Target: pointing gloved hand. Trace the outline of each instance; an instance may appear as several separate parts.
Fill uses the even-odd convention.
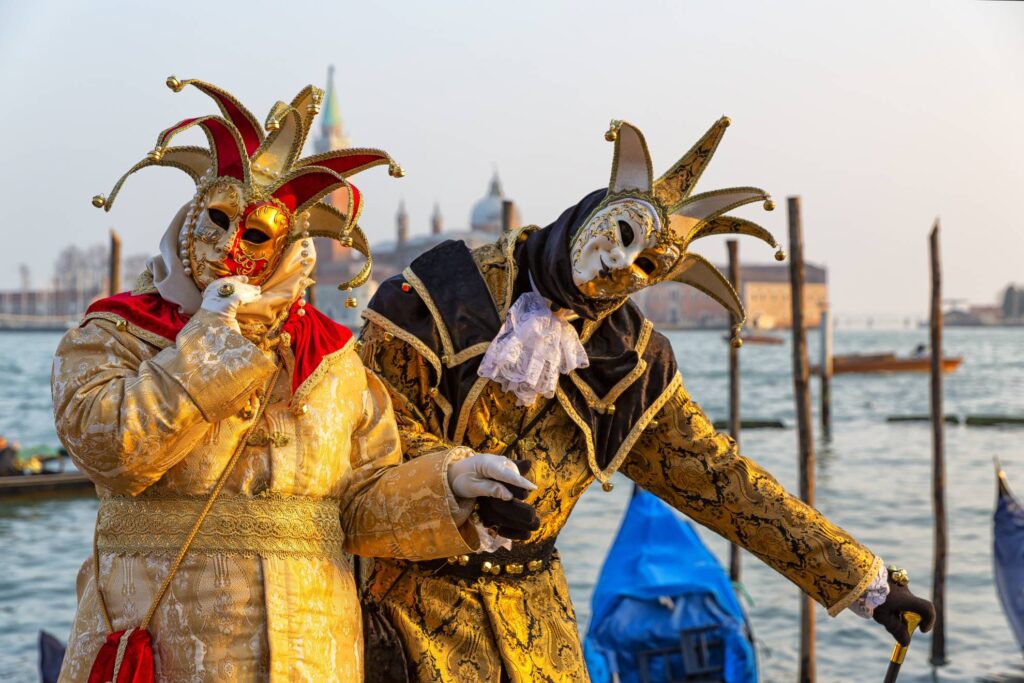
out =
[[[488,454],[477,454],[451,464],[448,469],[449,484],[454,495],[460,498],[476,498],[479,516],[482,523],[505,538],[524,540],[539,527],[540,521],[533,506],[521,501],[537,486],[524,477],[532,465],[526,460],[513,461],[500,455]]]
[[[902,617],[902,612],[913,612],[921,616],[920,630],[927,633],[933,627],[936,615],[934,605],[928,600],[915,596],[909,589],[907,585],[906,574],[901,570],[896,572],[891,571],[888,579],[889,593],[884,603],[875,608],[873,614],[873,619],[884,626],[891,635],[903,646],[909,646],[911,639],[906,623]]]
[[[249,285],[247,276],[230,276],[215,280],[208,285],[203,293],[203,300],[201,308],[221,316],[228,324],[237,329],[236,313],[242,304],[252,303],[261,297],[261,290],[259,286]]]

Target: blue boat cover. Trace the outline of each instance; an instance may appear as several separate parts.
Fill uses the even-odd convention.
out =
[[[1002,481],[1004,476],[1000,469],[999,474],[1001,482],[999,495],[994,516],[993,551],[994,575],[998,595],[1019,645],[1024,650],[1024,509]]]
[[[651,493],[638,489],[631,501],[615,540],[607,556],[592,598],[592,618],[583,647],[589,672],[594,683],[612,683],[614,673],[622,683],[640,683],[638,651],[680,647],[680,631],[710,626],[723,645],[717,657],[723,668],[719,679],[730,683],[757,682],[756,657],[750,641],[746,617],[728,577],[719,563],[703,543],[690,523]],[[666,676],[659,661],[649,669],[651,682],[664,681]],[[676,667],[673,672],[678,678],[680,671]]]

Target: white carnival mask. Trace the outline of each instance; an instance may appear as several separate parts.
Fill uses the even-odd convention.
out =
[[[774,204],[766,191],[753,187],[738,187],[693,194],[694,187],[714,153],[730,121],[722,116],[702,138],[661,177],[654,180],[650,155],[642,133],[635,126],[614,119],[604,138],[615,143],[611,177],[606,196],[573,236],[570,246],[573,283],[587,297],[600,300],[621,299],[658,282],[672,281],[690,285],[711,296],[742,322],[745,316],[739,297],[729,282],[711,263],[687,249],[695,240],[714,235],[743,234],[759,238],[778,250],[778,244],[767,230],[745,219],[726,215],[734,209],[760,200],[766,210],[773,210]],[[781,261],[785,255],[779,249],[775,257]]]

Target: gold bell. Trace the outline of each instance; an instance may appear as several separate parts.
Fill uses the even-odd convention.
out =
[[[271,119],[266,122],[266,131],[271,132],[276,131],[280,129],[280,121],[277,119]]]
[[[723,116],[722,119],[722,125],[725,127],[729,127],[731,124],[731,118],[727,116]]]
[[[775,260],[780,261],[784,261],[786,257],[786,256],[785,252],[781,249],[779,249],[775,254],[774,256]]]
[[[543,560],[531,560],[527,565],[528,570],[532,572],[539,570],[543,565]]]
[[[610,492],[614,489],[614,485],[611,481],[602,483],[602,490],[605,492]]]
[[[98,208],[102,208],[106,205],[107,201],[106,197],[102,194],[98,194],[93,196],[91,202],[94,207]]]
[[[403,168],[396,162],[393,161],[389,163],[389,167],[388,172],[390,176],[396,178],[400,178],[405,176],[405,172]]]
[[[183,89],[184,85],[176,76],[172,75],[166,78],[165,84],[174,92],[179,92]]]
[[[741,348],[743,344],[743,340],[739,336],[731,338],[731,346],[737,349]]]
[[[604,135],[605,140],[609,142],[613,142],[617,140],[618,134],[618,129],[622,122],[613,119],[610,123],[609,128]]]
[[[163,147],[157,146],[151,151],[147,154],[147,158],[151,161],[158,162],[162,160],[165,151]]]
[[[348,248],[352,247],[354,242],[352,237],[346,233],[341,236],[340,242],[342,246]]]
[[[345,299],[344,304],[346,308],[355,308],[358,306],[358,302],[355,296],[353,295],[351,289],[346,290],[347,294],[347,298]]]
[[[767,211],[772,211],[775,209],[775,205],[774,201],[770,198],[769,198],[764,201],[763,208]]]

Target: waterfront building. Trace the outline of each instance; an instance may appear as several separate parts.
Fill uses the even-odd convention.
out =
[[[643,290],[634,298],[648,317],[658,326],[664,328],[728,328],[729,316],[722,306],[703,293],[686,285],[665,283],[658,287]],[[760,329],[784,329],[792,325],[789,264],[768,264],[764,265],[742,265],[740,269],[740,298],[746,310],[748,327]],[[819,326],[821,313],[827,308],[828,299],[827,268],[807,263],[805,267],[804,308],[807,327]],[[723,266],[718,266],[724,273],[727,269]]]

